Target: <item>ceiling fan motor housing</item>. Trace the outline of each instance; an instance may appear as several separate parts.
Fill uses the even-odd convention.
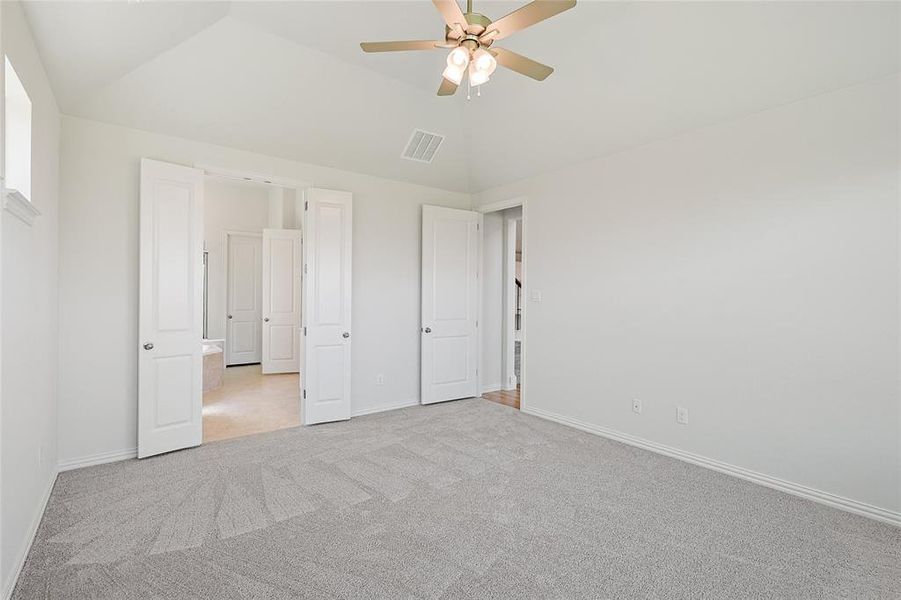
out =
[[[461,37],[455,37],[458,32],[446,25],[446,41],[449,43],[454,43],[468,47],[470,50],[474,50],[481,46],[487,46],[491,44],[491,38],[481,41],[477,38],[487,31],[492,21],[484,15],[472,12],[463,14],[467,22],[465,29],[465,35]]]

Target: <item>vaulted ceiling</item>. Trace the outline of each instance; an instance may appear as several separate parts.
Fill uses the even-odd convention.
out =
[[[63,113],[319,164],[460,191],[476,191],[863,81],[899,71],[898,3],[824,2],[602,2],[582,0],[574,9],[497,43],[555,67],[555,73],[542,84],[499,69],[477,98],[435,96],[446,54],[441,51],[373,55],[360,52],[360,41],[441,38],[444,24],[430,1],[405,2],[372,0],[351,2],[26,2],[25,11]],[[401,152],[414,127],[441,133],[447,140],[431,165],[401,160]],[[495,19],[525,3],[476,0],[475,10]]]

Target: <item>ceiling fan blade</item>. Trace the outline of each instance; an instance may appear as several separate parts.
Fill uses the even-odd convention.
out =
[[[377,42],[362,42],[360,45],[363,51],[368,53],[377,52],[409,51],[432,50],[439,46],[443,46],[446,44],[445,40],[419,40],[415,41],[399,41]]]
[[[436,95],[441,96],[447,96],[454,95],[458,88],[458,85],[442,77],[441,84]]]
[[[570,9],[576,5],[576,0],[535,0],[530,3],[490,24],[484,34],[494,40],[502,39],[516,32]]]
[[[517,72],[539,81],[546,79],[554,70],[553,68],[528,58],[506,49],[492,46],[489,51],[494,55],[499,65]]]
[[[437,9],[442,15],[447,26],[452,30],[465,30],[468,24],[456,0],[432,0]]]

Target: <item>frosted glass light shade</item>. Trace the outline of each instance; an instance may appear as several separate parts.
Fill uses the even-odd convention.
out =
[[[442,74],[444,78],[458,86],[461,82],[465,71],[465,67],[459,67],[452,65],[448,65]]]
[[[476,69],[474,63],[470,63],[469,73],[470,85],[475,86],[479,86],[489,81],[489,76],[487,72]]]
[[[465,69],[470,61],[469,51],[465,47],[458,46],[450,52],[447,58],[447,65],[461,69]]]
[[[479,48],[473,55],[472,60],[472,64],[478,72],[484,73],[486,77],[490,76],[496,70],[497,62],[492,54],[483,48]]]

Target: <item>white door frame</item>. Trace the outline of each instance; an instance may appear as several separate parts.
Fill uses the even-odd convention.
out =
[[[526,387],[527,371],[525,367],[528,349],[527,338],[528,329],[527,325],[528,287],[530,281],[527,272],[528,252],[527,247],[528,199],[524,195],[476,207],[475,209],[482,214],[503,211],[510,208],[522,207],[522,288],[521,337],[521,376],[518,382],[520,387],[520,410],[526,410]],[[515,315],[515,289],[510,290],[515,274],[515,262],[511,274],[506,263],[508,246],[507,239],[508,235],[505,229],[505,284],[503,325],[505,349],[503,371],[505,376],[504,389],[506,389],[508,371],[512,374],[515,357]],[[484,247],[484,237],[485,233],[483,227],[481,247]],[[480,322],[483,318],[480,305]],[[482,343],[480,327],[480,347]],[[480,300],[483,293],[480,289]],[[480,288],[482,283],[480,277]]]
[[[504,283],[503,292],[503,299],[504,311],[502,316],[503,340],[504,353],[502,367],[503,375],[502,390],[513,390],[519,382],[515,374],[515,336],[516,288],[516,231],[518,219],[510,219],[505,221],[504,241],[503,272]]]
[[[221,235],[221,246],[224,260],[222,262],[222,285],[223,297],[225,301],[225,310],[222,316],[225,335],[225,346],[223,349],[223,358],[227,365],[229,348],[228,321],[229,308],[228,304],[229,300],[228,285],[229,281],[228,272],[230,257],[229,247],[230,237],[235,236],[257,237],[262,240],[262,232],[245,231],[237,230],[224,230]],[[262,325],[261,327],[261,335],[262,337]]]

